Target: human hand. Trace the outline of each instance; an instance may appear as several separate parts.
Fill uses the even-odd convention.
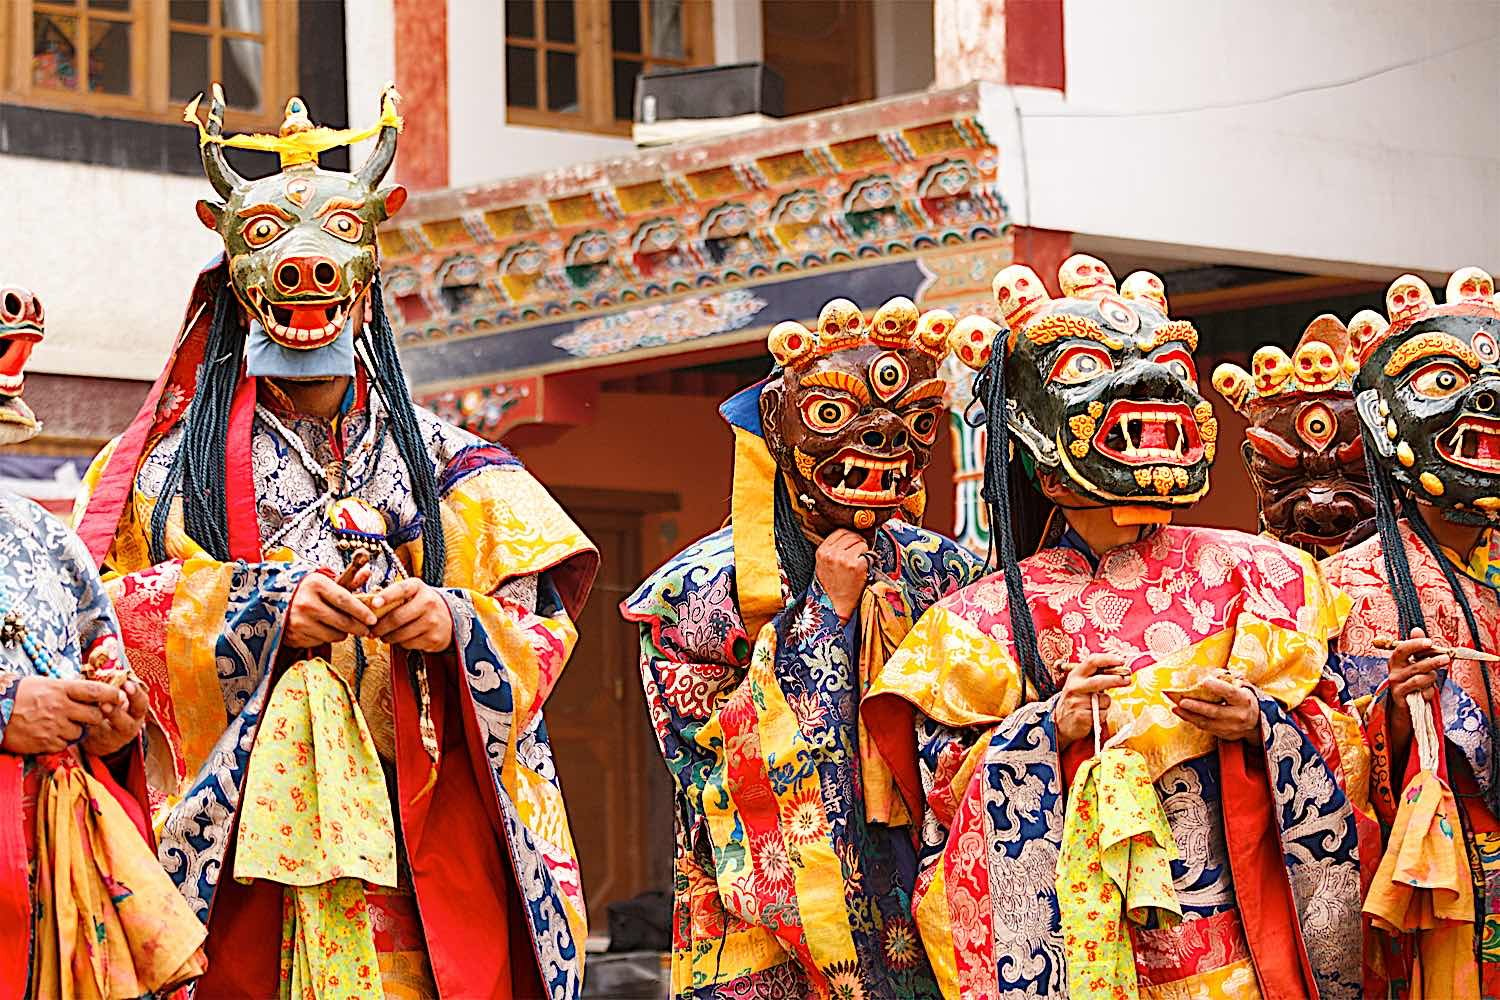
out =
[[[1247,686],[1217,677],[1208,677],[1202,681],[1201,688],[1212,700],[1183,697],[1173,708],[1173,713],[1190,724],[1222,740],[1231,741],[1247,739],[1258,735],[1260,727],[1260,712],[1258,696]]]
[[[369,606],[379,618],[371,634],[391,645],[421,652],[442,652],[453,645],[453,625],[451,612],[440,592],[418,578],[407,577],[368,597]]]
[[[871,562],[874,556],[864,538],[855,532],[845,529],[837,529],[825,538],[816,550],[816,573],[818,581],[829,598],[841,620],[847,622],[857,607],[867,583]]]
[[[88,726],[81,746],[88,752],[101,757],[115,753],[137,738],[145,722],[148,704],[144,685],[133,679],[127,679],[119,689],[128,699],[124,710],[117,709],[106,716],[100,724]]]
[[[1416,693],[1429,702],[1438,683],[1437,672],[1449,666],[1452,658],[1447,654],[1435,652],[1436,645],[1421,628],[1414,628],[1408,638],[1396,644],[1390,656],[1388,672],[1389,701],[1387,709],[1392,746],[1399,757],[1409,746],[1412,733],[1412,719],[1406,695]]]
[[[128,711],[128,696],[110,684],[82,679],[59,679],[28,675],[17,684],[13,710],[0,747],[13,754],[26,755],[58,753],[81,738],[85,726],[98,726],[110,715]]]
[[[1128,686],[1132,678],[1124,672],[1125,662],[1119,655],[1097,653],[1086,656],[1083,661],[1070,667],[1064,681],[1053,716],[1060,749],[1065,749],[1077,740],[1088,734],[1093,728],[1093,696],[1098,695],[1100,714],[1107,712],[1111,704],[1108,690]]]
[[[285,640],[292,648],[303,649],[338,642],[350,636],[366,636],[377,621],[377,616],[348,589],[322,573],[313,573],[306,576],[297,587],[287,611]],[[368,569],[360,572],[367,580]]]

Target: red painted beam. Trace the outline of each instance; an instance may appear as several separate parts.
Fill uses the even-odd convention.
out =
[[[442,189],[449,185],[448,84],[446,3],[441,0],[394,0],[397,86],[404,98],[400,109],[405,121],[399,148],[398,179],[412,190]]]
[[[1066,83],[1062,0],[1004,0],[1006,83],[1015,86],[1034,86],[1064,91]]]

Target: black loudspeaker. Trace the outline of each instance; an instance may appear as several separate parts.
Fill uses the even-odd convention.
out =
[[[644,73],[637,77],[633,117],[637,124],[649,125],[661,122],[734,118],[750,115],[781,117],[784,105],[784,85],[779,73],[763,63],[742,63],[728,65],[661,70]]]

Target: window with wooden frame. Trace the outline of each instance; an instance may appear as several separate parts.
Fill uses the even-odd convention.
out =
[[[505,0],[505,60],[508,121],[518,124],[627,135],[632,125],[635,81],[640,73],[664,68],[703,65],[713,61],[712,0]]]
[[[115,117],[178,122],[184,105],[216,80],[223,85],[228,105],[237,112],[233,130],[273,129],[280,123],[284,101],[296,91],[298,0],[0,0],[0,101]]]

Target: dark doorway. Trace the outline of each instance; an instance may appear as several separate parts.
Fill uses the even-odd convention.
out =
[[[607,931],[607,905],[647,890],[671,890],[672,798],[669,780],[649,722],[639,677],[638,628],[623,621],[617,607],[642,579],[642,520],[648,514],[677,509],[675,495],[562,487],[553,491],[601,552],[601,567],[592,594],[578,621],[578,644],[546,707],[546,720],[580,864],[592,933]]]

